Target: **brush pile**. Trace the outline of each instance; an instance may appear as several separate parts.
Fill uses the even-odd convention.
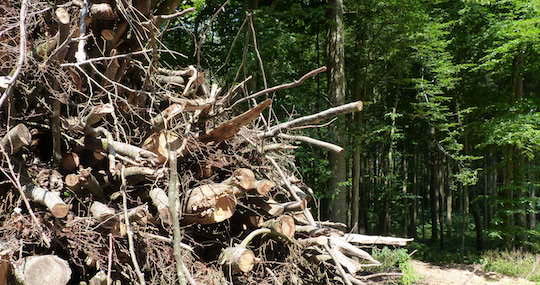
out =
[[[410,240],[346,233],[346,224],[316,221],[309,210],[314,204],[310,188],[301,181],[294,164],[295,142],[309,143],[338,152],[343,150],[338,146],[303,136],[288,134],[293,130],[327,121],[338,115],[362,110],[362,102],[355,102],[310,115],[279,122],[272,111],[270,93],[296,86],[324,71],[324,67],[312,71],[291,82],[249,94],[244,86],[249,78],[228,88],[219,86],[194,67],[164,67],[160,55],[183,56],[162,45],[163,27],[194,9],[176,11],[178,0],[136,0],[130,1],[82,0],[49,2],[4,0],[0,5],[0,122],[3,127],[0,131],[0,284],[210,284],[304,284],[329,283],[364,284],[369,267],[380,264],[363,248],[379,244],[401,246]]]

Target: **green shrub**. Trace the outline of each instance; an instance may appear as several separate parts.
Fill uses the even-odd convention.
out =
[[[400,280],[399,284],[408,285],[414,284],[418,279],[410,262],[410,257],[405,249],[390,249],[387,247],[383,247],[385,248],[379,249],[375,248],[372,253],[372,256],[381,263],[381,266],[375,267],[373,269],[374,272],[393,272],[400,271],[403,275]]]
[[[540,282],[540,255],[530,253],[522,250],[500,251],[492,250],[485,252],[482,256],[481,261],[485,271],[491,271],[510,276],[525,278],[535,282]]]

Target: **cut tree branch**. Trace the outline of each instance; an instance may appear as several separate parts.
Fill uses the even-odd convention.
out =
[[[328,69],[325,67],[321,67],[319,68],[311,71],[304,75],[299,79],[289,83],[283,84],[265,89],[248,96],[241,99],[235,102],[230,108],[232,108],[237,105],[248,100],[273,92],[280,90],[296,87],[302,84],[305,80],[318,74],[326,71]]]
[[[351,103],[331,108],[321,112],[314,114],[302,117],[286,122],[277,125],[270,128],[270,130],[264,133],[260,133],[258,137],[268,137],[275,136],[279,132],[291,128],[315,123],[332,118],[336,116],[348,113],[361,111],[363,106],[361,101],[357,101]]]

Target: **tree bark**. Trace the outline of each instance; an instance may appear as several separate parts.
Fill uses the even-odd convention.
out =
[[[439,209],[438,188],[438,167],[439,169],[438,161],[438,157],[437,152],[433,146],[432,151],[430,159],[431,159],[431,175],[430,192],[431,214],[431,238],[432,242],[438,241],[439,236],[439,218],[438,213]]]
[[[344,53],[343,0],[331,0],[328,2],[329,8],[329,16],[330,26],[328,36],[328,67],[329,71],[328,88],[328,97],[333,106],[343,105],[345,102],[345,76]],[[346,188],[342,184],[346,179],[346,165],[344,152],[340,153],[331,152],[329,155],[329,160],[332,173],[332,176],[329,182],[329,190],[333,196],[330,202],[330,215],[333,220],[340,222],[347,222],[348,209]],[[345,132],[343,118],[338,118],[337,122],[334,126],[332,130],[334,140],[339,145],[343,145]]]

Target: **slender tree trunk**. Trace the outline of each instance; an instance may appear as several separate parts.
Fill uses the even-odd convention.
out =
[[[515,237],[512,230],[513,224],[513,215],[508,213],[512,211],[513,191],[512,189],[513,185],[514,164],[513,159],[513,147],[508,147],[506,154],[506,166],[504,170],[504,187],[502,199],[503,199],[503,207],[504,213],[503,220],[503,224],[505,236],[504,235],[505,244],[508,248],[512,247]]]
[[[447,163],[444,180],[445,180],[445,186],[444,186],[446,191],[445,196],[446,194],[446,219],[447,237],[451,240],[452,234],[453,212],[453,193],[451,188],[449,184],[449,178],[452,174],[450,165]]]
[[[412,176],[411,193],[413,196],[412,201],[410,205],[410,217],[408,231],[408,237],[416,238],[416,231],[418,208],[418,190],[419,186],[417,182],[418,173],[417,172],[417,162],[418,158],[416,152],[411,159],[413,159],[412,172]]]
[[[409,181],[408,180],[408,166],[407,159],[404,157],[402,160],[402,170],[403,174],[402,191],[404,197],[408,197],[410,191],[408,185]],[[404,235],[406,235],[408,231],[408,223],[410,220],[411,213],[409,205],[412,203],[412,199],[406,198],[406,202],[403,208],[403,217],[402,227],[403,225],[402,231]]]
[[[439,191],[439,168],[438,149],[437,151],[434,141],[431,144],[431,158],[430,156],[431,170],[430,196],[431,208],[431,230],[432,234],[431,241],[436,242],[439,238],[439,199],[438,195]],[[430,132],[433,140],[436,140],[434,136],[435,132],[434,128],[431,128]]]
[[[352,189],[351,214],[351,228],[355,232],[359,232],[359,225],[360,203],[361,198],[360,193],[360,189],[361,163],[361,159],[360,146],[356,145],[354,150],[353,157],[353,173],[352,178],[353,182]],[[354,121],[357,121],[356,117]]]
[[[328,97],[333,106],[337,106],[345,103],[345,82],[344,49],[343,5],[343,0],[329,0],[329,15],[330,25],[328,37],[328,72],[329,76],[328,85]],[[342,185],[346,180],[346,168],[345,153],[329,153],[329,159],[332,172],[332,176],[330,180],[330,190],[333,195],[333,198],[330,204],[330,214],[333,219],[340,222],[347,222],[348,209],[346,188]],[[339,118],[337,123],[334,124],[333,132],[334,142],[339,145],[343,145],[345,134],[344,129],[345,125],[343,118]]]
[[[527,164],[527,178],[528,190],[529,198],[531,202],[529,202],[530,206],[528,217],[527,221],[529,230],[532,230],[536,228],[536,197],[535,190],[536,186],[532,183],[537,180],[535,180],[534,173],[531,173],[531,163],[530,160]]]
[[[444,160],[441,159],[442,154],[438,154],[438,159],[436,171],[437,187],[437,192],[439,200],[439,206],[438,204],[439,214],[439,219],[440,226],[439,237],[440,247],[443,248],[444,246],[445,221],[444,214],[445,193],[444,188],[443,165]]]

